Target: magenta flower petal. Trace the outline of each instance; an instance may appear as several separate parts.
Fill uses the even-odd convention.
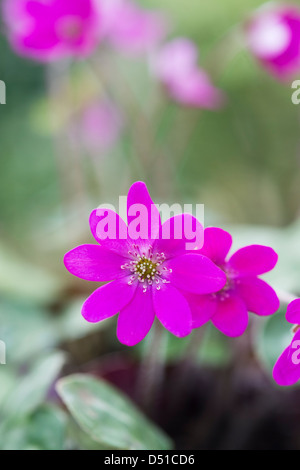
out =
[[[104,282],[119,279],[127,274],[120,268],[126,261],[123,257],[104,248],[97,245],[89,245],[85,244],[77,247],[67,253],[64,258],[64,262],[65,266],[70,273],[82,279],[91,281]]]
[[[191,296],[190,305],[193,317],[194,327],[199,327],[211,317],[212,323],[226,335],[234,337],[242,335],[248,325],[248,310],[261,315],[270,315],[279,309],[279,300],[274,290],[267,284],[256,276],[270,270],[274,267],[277,261],[277,255],[274,250],[268,247],[257,245],[248,246],[239,250],[227,261],[227,255],[231,247],[232,241],[231,235],[227,232],[218,228],[211,227],[204,230],[204,244],[202,249],[197,252],[210,259],[221,269],[227,281],[211,296]],[[191,292],[186,286],[181,288]],[[176,271],[175,278],[178,274]]]
[[[241,275],[259,275],[267,272],[273,269],[277,263],[278,257],[275,251],[271,248],[266,246],[258,245],[251,245],[240,249],[232,255],[228,262],[228,264],[233,270],[237,272]]]
[[[198,328],[202,326],[208,322],[215,313],[218,305],[216,300],[210,295],[204,295],[200,296],[195,294],[189,293],[183,293],[188,302],[191,310],[192,316],[192,328]]]
[[[161,227],[159,239],[154,244],[154,250],[164,253],[167,258],[177,256],[189,250],[202,247],[203,243],[203,228],[200,222],[196,218],[189,214],[180,214],[167,220]]]
[[[228,232],[216,227],[209,227],[204,230],[204,244],[200,252],[203,255],[209,258],[218,265],[222,265],[223,264],[232,244],[232,237]]]
[[[213,85],[207,73],[203,70],[199,68],[190,71],[182,80],[173,80],[168,86],[169,93],[173,99],[186,106],[195,107],[214,110],[220,108],[225,102],[225,97],[223,93]]]
[[[30,30],[24,37],[12,36],[11,41],[13,47],[16,51],[22,55],[31,57],[37,60],[46,61],[50,60],[58,54],[59,44],[59,39],[55,31],[48,22],[44,22],[42,27],[37,26],[34,30]]]
[[[153,302],[156,315],[164,327],[173,334],[178,337],[183,337],[191,333],[192,327],[192,322],[191,311],[187,301],[181,292],[171,285],[163,285],[160,290],[153,289]]]
[[[245,331],[247,327],[248,323],[248,314],[247,309],[243,301],[239,297],[231,295],[226,298],[218,303],[217,309],[211,320],[215,327],[219,329],[223,333],[228,336],[233,337],[241,336]]]
[[[215,109],[221,107],[225,101],[223,93],[213,85],[207,73],[197,65],[198,54],[197,47],[191,40],[184,38],[176,38],[163,46],[156,56],[153,62],[154,73],[164,86],[171,98],[183,105],[191,107],[196,107],[210,109]]]
[[[284,386],[289,386],[295,384],[300,378],[300,366],[299,355],[297,351],[300,345],[300,330],[294,336],[292,341],[290,345],[285,349],[275,364],[273,371],[273,378],[279,385]],[[295,348],[291,347],[294,343]]]
[[[93,3],[89,0],[52,0],[53,6],[53,12],[57,17],[65,15],[76,15],[81,17],[85,19],[90,17],[93,12]]]
[[[56,60],[69,55],[84,56],[97,46],[101,33],[101,21],[98,8],[93,0],[54,0],[46,2],[42,0],[5,0],[3,4],[3,14],[9,39],[14,49],[22,55],[41,61],[49,61]]]
[[[188,253],[174,258],[166,262],[166,267],[171,270],[169,277],[169,281],[175,286],[181,290],[198,294],[204,294],[216,292],[224,287],[226,283],[226,274],[219,268],[208,258],[199,254]]]
[[[118,318],[117,335],[120,342],[128,346],[133,346],[143,340],[150,330],[155,318],[155,314],[152,299],[152,293],[150,288],[147,292],[143,292],[141,289],[137,289],[131,302],[124,308],[121,311]]]
[[[256,277],[250,278],[241,278],[238,283],[236,287],[236,291],[245,303],[248,311],[255,313],[261,316],[265,316],[270,315],[276,312],[280,306],[280,302],[276,293],[266,282]]]
[[[300,10],[298,6],[283,5],[270,3],[269,6],[259,9],[253,17],[248,23],[246,29],[246,37],[249,48],[252,53],[265,69],[279,80],[291,79],[300,69]]]
[[[108,318],[116,314],[128,304],[132,299],[135,293],[135,288],[128,285],[127,278],[123,280],[111,282],[97,289],[84,303],[82,309],[82,316],[89,322],[95,323]]]
[[[130,189],[127,200],[128,228],[123,220],[111,209],[100,209],[93,211],[90,217],[91,231],[100,245],[81,245],[66,254],[64,260],[66,268],[74,275],[83,279],[100,282],[114,281],[99,289],[85,302],[82,313],[88,321],[97,322],[109,317],[120,311],[118,323],[118,337],[123,344],[134,345],[143,339],[150,329],[156,315],[164,327],[180,338],[190,333],[192,328],[199,327],[210,319],[231,337],[240,334],[247,323],[246,307],[242,300],[234,298],[225,299],[235,287],[239,279],[235,272],[231,279],[232,272],[225,273],[227,266],[223,258],[231,245],[231,237],[224,231],[219,232],[221,242],[218,247],[219,251],[208,250],[208,234],[218,241],[217,231],[212,230],[207,232],[206,249],[210,252],[217,253],[216,259],[222,259],[223,264],[219,267],[199,250],[190,250],[186,242],[194,242],[197,230],[196,246],[202,242],[203,229],[201,225],[193,216],[185,214],[173,218],[166,222],[165,227],[173,229],[165,237],[162,230],[158,208],[153,204],[145,184],[137,181]],[[180,237],[175,228],[175,221],[180,221]],[[133,224],[135,232],[129,233]],[[189,231],[185,230],[187,223]]]
[[[100,245],[125,257],[129,257],[128,252],[131,246],[127,239],[127,226],[121,217],[115,212],[109,209],[98,208],[91,213],[89,221],[91,231],[95,239]]]
[[[166,26],[164,18],[157,11],[148,11],[141,8],[135,3],[130,0],[102,0],[101,6],[103,11],[104,19],[106,22],[106,38],[114,47],[124,53],[135,55],[150,52],[166,34]]]
[[[198,50],[196,44],[192,41],[186,38],[176,38],[163,46],[156,58],[155,66],[155,70],[158,77],[161,80],[166,84],[173,83],[174,77],[179,78],[181,75],[184,80],[187,70],[194,70],[197,64],[198,56]]]
[[[143,239],[147,244],[158,236],[161,224],[159,211],[153,202],[149,194],[146,184],[143,182],[136,182],[131,187],[128,193],[127,202],[127,209],[128,231],[129,237],[139,242]],[[138,232],[140,232],[139,238],[137,239]]]
[[[296,299],[290,303],[287,308],[286,315],[286,320],[291,323],[294,324],[300,324],[300,299]]]

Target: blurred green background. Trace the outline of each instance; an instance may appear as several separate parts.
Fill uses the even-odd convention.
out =
[[[92,65],[81,62],[71,66],[72,92],[59,104],[59,93],[54,105],[49,105],[47,86],[50,71],[45,67],[17,56],[11,50],[4,36],[0,37],[0,78],[7,84],[7,105],[0,105],[0,337],[7,345],[7,366],[1,366],[0,401],[11,388],[21,387],[19,378],[22,365],[31,363],[36,356],[54,354],[54,370],[58,373],[61,362],[60,351],[67,353],[71,371],[80,370],[82,365],[107,353],[122,349],[115,339],[115,320],[97,326],[85,324],[80,315],[81,303],[96,286],[74,278],[66,272],[62,261],[64,253],[78,244],[93,242],[88,228],[89,212],[102,202],[116,202],[119,194],[125,194],[133,180],[144,179],[155,201],[205,204],[206,223],[232,229],[236,246],[254,243],[269,244],[278,252],[280,261],[269,279],[278,289],[300,295],[300,221],[300,119],[299,108],[292,104],[290,83],[281,84],[267,74],[240,44],[234,44],[234,50],[223,48],[230,31],[258,6],[265,2],[249,0],[188,0],[144,0],[141,4],[164,11],[170,16],[174,35],[191,37],[199,47],[201,65],[207,67],[218,87],[224,90],[228,98],[227,107],[217,112],[182,109],[164,99],[157,107],[152,81],[147,75],[147,67],[139,61],[115,57],[115,65],[122,74],[117,95],[123,98],[126,132],[116,148],[103,158],[93,161],[84,154],[80,160],[76,145],[73,153],[63,140],[63,128],[68,118],[64,116],[64,108],[72,105],[76,108],[94,80]],[[262,320],[257,347],[268,372],[289,338],[289,326],[284,323],[283,310],[269,320]],[[211,329],[199,356],[206,364],[221,368],[229,357],[228,340]],[[13,424],[7,447],[30,447],[32,443],[25,431],[16,437]],[[168,337],[167,358],[172,360],[180,355],[187,342]],[[136,145],[135,138],[148,120],[152,122],[151,134],[146,132],[141,145]],[[45,402],[42,393],[31,408],[23,413],[38,421],[36,408]],[[48,418],[61,430],[65,428],[64,419],[57,415],[48,417],[48,410],[41,420]],[[145,345],[123,354],[137,357]],[[97,59],[101,71],[101,51]],[[173,128],[181,130],[174,134]]]

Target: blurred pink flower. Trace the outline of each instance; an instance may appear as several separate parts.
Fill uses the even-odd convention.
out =
[[[68,55],[81,56],[87,55],[97,46],[101,31],[99,10],[95,5],[94,0],[4,0],[3,13],[7,28],[7,33],[11,44],[15,51],[24,56],[40,61],[52,61]]]
[[[287,306],[286,319],[289,323],[297,324],[296,332],[290,344],[283,352],[276,362],[273,371],[273,378],[279,385],[284,386],[294,385],[300,378],[300,332],[299,328],[300,320],[300,299],[296,299]]]
[[[93,152],[104,152],[110,150],[117,142],[120,137],[123,125],[123,122],[121,114],[119,110],[113,103],[107,100],[90,105],[83,113],[80,125],[80,130],[83,141],[87,149],[89,149]]]
[[[151,51],[164,37],[166,33],[166,22],[163,16],[156,11],[150,11],[140,8],[137,4],[130,0],[101,0],[100,7],[105,24],[106,38],[111,45],[122,52],[133,54],[140,54]]]
[[[246,38],[248,47],[252,53],[264,67],[275,77],[281,79],[289,79],[291,76],[300,71],[300,10],[298,6],[269,4],[260,8],[246,26]]]
[[[224,102],[224,96],[222,92],[214,87],[207,73],[197,65],[198,57],[198,51],[196,45],[188,39],[184,38],[177,38],[164,45],[157,54],[153,62],[154,73],[166,88],[170,96],[176,101],[183,105],[187,106],[211,109],[215,109],[221,107]]]
[[[211,320],[215,327],[228,336],[233,337],[242,335],[248,326],[248,311],[264,316],[274,314],[279,307],[279,300],[274,290],[257,276],[273,269],[277,262],[278,257],[272,248],[260,245],[252,245],[239,249],[227,260],[227,256],[232,244],[232,238],[229,233],[219,228],[211,227],[204,230],[204,244],[199,253],[209,258],[225,272],[227,279],[227,284],[218,292],[211,295],[197,296],[190,294],[186,295],[192,311],[194,329]]]
[[[82,309],[82,315],[88,322],[98,322],[119,313],[117,332],[119,341],[129,346],[135,345],[147,335],[156,316],[165,328],[178,337],[188,336],[192,329],[192,319],[190,307],[182,292],[187,291],[199,294],[219,291],[225,284],[226,278],[224,272],[205,256],[186,250],[187,239],[183,229],[180,237],[174,235],[174,231],[168,229],[178,224],[192,224],[198,232],[203,230],[201,224],[192,216],[185,214],[171,218],[161,225],[159,211],[150,198],[146,185],[142,182],[136,182],[130,188],[127,199],[127,209],[128,227],[120,216],[109,209],[95,209],[90,216],[91,231],[99,245],[83,245],[75,248],[65,255],[64,262],[67,269],[74,275],[82,279],[99,282],[112,281],[96,290],[85,302]],[[133,238],[129,228],[136,223],[135,211],[140,211],[143,217],[138,221],[146,230],[140,235]],[[103,230],[102,225],[107,224],[109,219],[115,228],[113,233]],[[170,237],[161,236],[167,228]]]

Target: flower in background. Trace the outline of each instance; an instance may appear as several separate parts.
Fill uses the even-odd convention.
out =
[[[196,45],[188,39],[184,38],[177,38],[164,45],[158,52],[153,62],[154,73],[166,88],[171,98],[185,106],[213,109],[221,107],[224,102],[224,94],[213,85],[207,73],[197,65],[198,57],[198,51]]]
[[[299,327],[300,321],[300,299],[296,299],[287,306],[286,319],[289,322],[297,325],[294,330],[295,334],[289,346],[286,348],[278,359],[273,370],[273,378],[280,386],[288,386],[297,382],[300,378],[300,331]]]
[[[166,33],[166,21],[159,12],[144,10],[135,3],[130,0],[101,0],[100,7],[105,24],[106,36],[106,40],[114,47],[122,52],[133,54],[140,54],[151,51],[164,37]]]
[[[289,79],[291,76],[300,71],[300,11],[299,7],[288,5],[282,5],[270,4],[259,9],[246,26],[246,38],[247,44],[251,52],[268,71],[277,78],[282,79]]]
[[[232,244],[232,238],[229,233],[219,228],[211,227],[204,230],[204,244],[199,253],[208,257],[226,274],[227,281],[225,286],[218,293],[201,296],[197,296],[190,294],[186,295],[192,311],[194,329],[211,320],[215,327],[228,336],[233,337],[242,335],[248,326],[248,311],[264,316],[274,314],[279,307],[279,300],[274,290],[258,276],[273,269],[277,262],[278,257],[272,248],[260,245],[252,245],[239,249],[228,260],[227,256]]]
[[[82,139],[87,149],[93,152],[107,152],[118,142],[123,128],[123,120],[119,110],[110,100],[105,100],[92,104],[84,110],[80,124],[80,132],[82,136]]]
[[[5,21],[10,42],[15,51],[22,55],[41,61],[49,61],[56,60],[68,55],[84,56],[90,53],[97,46],[101,32],[101,25],[98,8],[93,0],[4,0],[3,11]]]
[[[173,217],[161,225],[159,211],[152,201],[144,183],[138,181],[130,188],[127,199],[127,209],[128,227],[120,216],[109,209],[95,209],[90,216],[90,225],[92,233],[99,245],[82,245],[67,253],[64,259],[65,266],[73,275],[86,280],[100,282],[112,281],[96,290],[85,302],[82,309],[83,317],[90,322],[98,322],[114,315],[119,312],[117,334],[119,341],[129,346],[135,345],[147,335],[156,316],[165,328],[178,337],[188,336],[192,329],[192,317],[190,308],[182,290],[198,294],[215,292],[224,287],[226,280],[224,272],[205,256],[186,250],[187,239],[184,229],[180,238],[173,228],[177,223],[193,225],[195,230],[203,231],[202,226],[193,216],[185,214]],[[137,209],[142,216],[143,233],[138,237],[133,237],[130,228],[136,221],[134,214]],[[112,235],[109,230],[104,233],[102,226],[106,223],[107,217],[115,227]],[[162,235],[169,232],[169,237]]]

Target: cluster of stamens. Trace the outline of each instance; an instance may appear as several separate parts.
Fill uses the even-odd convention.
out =
[[[127,285],[133,285],[137,281],[143,284],[143,293],[147,292],[148,287],[154,285],[158,291],[161,289],[161,284],[165,284],[170,282],[165,277],[166,274],[172,272],[172,270],[162,265],[166,259],[165,253],[153,253],[152,246],[141,249],[138,245],[133,245],[133,251],[128,251],[128,254],[132,260],[121,266],[121,269],[130,270],[131,275]]]
[[[212,295],[220,301],[224,301],[230,297],[230,292],[234,287],[234,286],[240,282],[238,279],[235,279],[235,272],[227,267],[222,266],[218,266],[225,272],[227,279],[227,281],[225,285],[222,289]]]

